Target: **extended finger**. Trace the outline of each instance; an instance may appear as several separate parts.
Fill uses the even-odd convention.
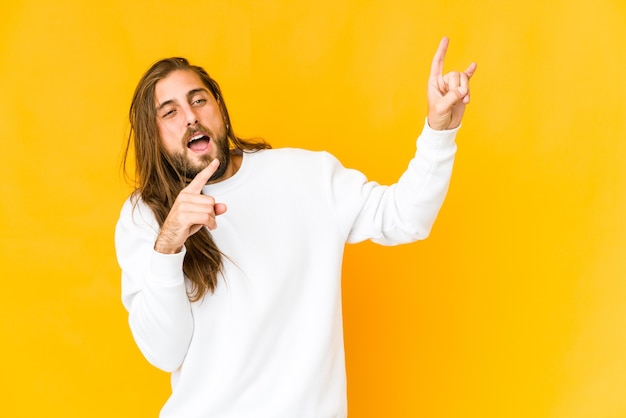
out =
[[[206,184],[210,178],[215,172],[219,166],[220,162],[216,158],[209,163],[209,165],[199,172],[184,190],[190,193],[200,194],[203,188]]]
[[[464,74],[466,74],[469,80],[474,74],[477,68],[477,64],[474,62],[472,62],[464,72]]]
[[[446,37],[443,37],[439,44],[438,48],[434,56],[432,61],[429,79],[431,80],[431,84],[436,84],[438,79],[443,73],[444,61],[448,46],[450,40]]]

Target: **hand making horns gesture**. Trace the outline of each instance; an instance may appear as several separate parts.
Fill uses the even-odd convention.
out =
[[[202,194],[202,189],[219,166],[219,160],[215,159],[194,178],[178,195],[162,227],[154,247],[157,252],[168,254],[178,253],[189,236],[193,235],[205,226],[212,230],[217,227],[216,216],[226,213],[226,204],[216,203],[213,197]]]
[[[457,128],[460,124],[466,107],[470,100],[469,81],[473,75],[477,67],[476,63],[471,63],[464,72],[450,72],[443,75],[443,68],[445,55],[449,44],[449,39],[445,36],[441,41],[437,50],[433,58],[429,77],[427,94],[428,100],[428,123],[431,128],[437,130],[444,130]]]

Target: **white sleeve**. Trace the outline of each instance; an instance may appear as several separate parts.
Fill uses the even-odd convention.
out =
[[[187,352],[193,333],[193,320],[182,268],[185,248],[179,254],[167,255],[156,252],[153,248],[159,229],[158,225],[150,209],[140,201],[134,207],[130,199],[124,203],[115,231],[115,244],[118,261],[122,271],[122,301],[129,314],[129,325],[134,338],[140,350],[149,362],[156,367],[169,372],[173,371],[181,365]]]
[[[347,230],[346,242],[353,243],[369,239],[382,245],[394,245],[406,243],[426,238],[429,234],[446,195],[449,186],[456,149],[455,137],[459,127],[453,130],[439,131],[432,130],[426,122],[421,135],[417,141],[417,150],[408,167],[396,184],[385,186],[366,180],[362,174],[354,170],[347,170],[343,167],[333,170],[331,187],[340,222]]]

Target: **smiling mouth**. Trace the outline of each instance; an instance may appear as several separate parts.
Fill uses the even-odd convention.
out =
[[[187,147],[194,152],[199,153],[206,152],[209,148],[210,142],[211,140],[209,136],[201,132],[199,132],[191,136],[187,144]]]

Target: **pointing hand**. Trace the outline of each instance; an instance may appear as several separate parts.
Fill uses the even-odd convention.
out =
[[[205,226],[212,230],[217,227],[216,216],[226,213],[226,204],[216,203],[213,197],[202,194],[202,189],[219,166],[219,162],[216,158],[194,178],[178,195],[162,227],[154,247],[157,252],[172,254],[180,252],[187,238],[197,232]]]

